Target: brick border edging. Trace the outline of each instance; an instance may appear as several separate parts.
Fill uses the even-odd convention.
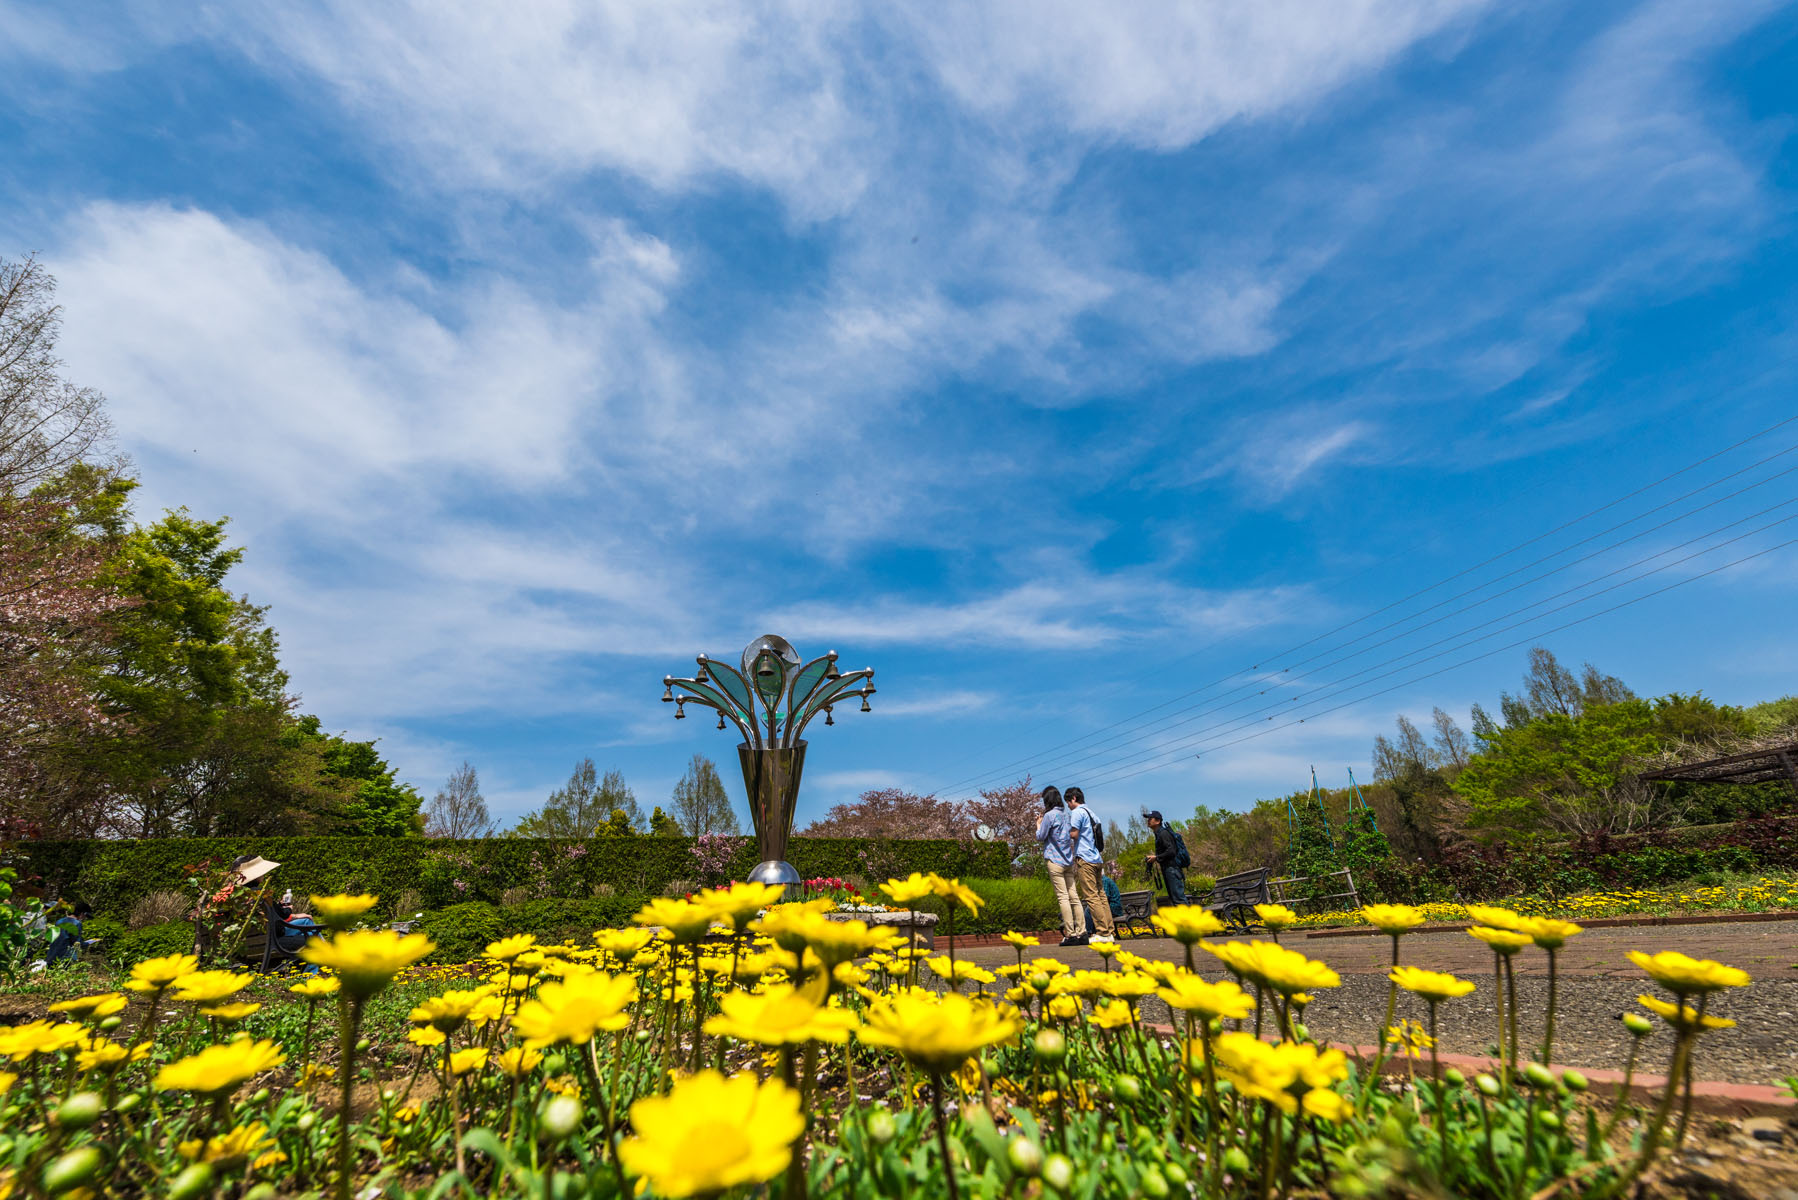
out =
[[[1798,920],[1798,911],[1726,914],[1683,914],[1667,916],[1596,918],[1578,922],[1584,929],[1755,923]],[[1370,936],[1387,936],[1378,929],[1368,926],[1305,932],[1306,939]],[[1471,928],[1474,923],[1424,925],[1409,930],[1407,934],[1461,932]]]
[[[1798,1114],[1798,1097],[1788,1095],[1775,1086],[1714,1081],[1694,1081],[1692,1091],[1694,1109],[1707,1115],[1740,1117],[1762,1115],[1790,1117]],[[1470,1076],[1481,1072],[1496,1073],[1502,1062],[1490,1057],[1441,1052],[1437,1059],[1444,1070],[1453,1067]],[[1609,1068],[1572,1067],[1580,1071],[1593,1086],[1591,1094],[1602,1092],[1601,1098],[1612,1102],[1625,1073]],[[1631,1078],[1630,1101],[1645,1104],[1659,1098],[1666,1082],[1665,1077],[1637,1072]],[[1381,1071],[1386,1076],[1408,1077],[1414,1074],[1431,1077],[1431,1063],[1426,1059],[1412,1063],[1405,1058],[1388,1058]],[[1377,1057],[1379,1050],[1376,1046],[1335,1046],[1365,1065]],[[1145,1022],[1143,1028],[1159,1034],[1178,1036],[1172,1025]],[[1557,1070],[1568,1069],[1572,1064],[1554,1064]]]
[[[962,934],[958,935],[937,935],[934,940],[934,947],[946,950],[951,946],[957,949],[986,948],[1008,945],[1001,934]],[[1040,944],[1036,949],[1054,948],[1062,936],[1061,930],[1035,932],[1025,935],[1037,938]]]

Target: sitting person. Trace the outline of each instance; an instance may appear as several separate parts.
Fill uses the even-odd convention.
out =
[[[1114,922],[1123,916],[1123,905],[1121,892],[1109,871],[1101,871],[1100,880]],[[1096,923],[1090,909],[1085,909],[1086,935],[1090,938],[1096,931]]]
[[[75,962],[83,946],[84,920],[91,915],[91,907],[83,901],[75,904],[70,912],[50,920],[49,927],[56,931],[45,957],[46,965],[52,965],[60,961]]]

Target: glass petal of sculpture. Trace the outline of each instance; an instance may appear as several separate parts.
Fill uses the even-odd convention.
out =
[[[853,697],[861,697],[860,711],[871,711],[867,698],[875,693],[872,667],[841,673],[836,650],[805,663],[786,639],[769,634],[753,640],[744,650],[737,666],[699,654],[694,678],[664,677],[663,701],[676,704],[676,718],[684,718],[688,702],[717,710],[722,729],[726,720],[735,724],[744,741],[737,748],[761,861],[749,874],[752,881],[785,885],[796,892],[802,879],[785,858],[792,828],[807,744],[800,735],[811,720],[823,712],[826,724],[834,724],[833,707]]]

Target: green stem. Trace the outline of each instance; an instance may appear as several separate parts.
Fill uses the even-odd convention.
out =
[[[960,1200],[955,1165],[949,1148],[943,1104],[943,1085],[940,1071],[933,1069],[931,1074],[933,1083],[932,1094],[937,1140],[943,1162],[949,1200]],[[1065,1140],[1065,1121],[1062,1135]]]
[[[1550,946],[1546,951],[1548,957],[1549,977],[1547,1011],[1545,1021],[1545,1032],[1541,1060],[1544,1067],[1552,1067],[1552,1048],[1555,1030],[1557,995],[1557,971],[1556,950]]]
[[[1439,1139],[1440,1179],[1446,1185],[1448,1174],[1448,1128],[1446,1093],[1446,1084],[1441,1071],[1437,1046],[1437,1013],[1438,1003],[1434,998],[1426,997],[1428,1001],[1430,1048],[1437,1103],[1435,1117]]]
[[[350,1124],[357,1038],[362,1012],[361,998],[346,995],[340,1006],[341,1075],[336,1189],[339,1200],[350,1200],[352,1192],[352,1150]]]

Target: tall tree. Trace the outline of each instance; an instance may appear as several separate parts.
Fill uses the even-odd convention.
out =
[[[966,801],[966,815],[973,824],[984,824],[993,831],[995,839],[1016,847],[1034,844],[1035,829],[1042,812],[1039,789],[1035,789],[1031,777],[1027,775],[1021,779],[1004,787],[982,790],[977,799]]]
[[[443,787],[435,793],[425,807],[425,835],[432,838],[459,839],[485,838],[493,832],[493,821],[481,790],[476,769],[466,759],[461,766],[451,773]]]
[[[511,832],[515,837],[584,838],[597,835],[610,820],[614,809],[623,811],[628,831],[637,831],[642,820],[640,808],[620,771],[613,769],[600,776],[592,759],[586,756],[575,766],[567,783],[551,794],[541,808],[521,819]]]
[[[740,827],[728,795],[714,763],[703,754],[694,754],[684,775],[675,785],[671,798],[672,814],[688,836],[698,837],[706,833],[732,835],[740,834]]]
[[[1471,755],[1471,748],[1466,734],[1451,715],[1438,706],[1432,710],[1432,723],[1436,734],[1432,744],[1440,764],[1458,770],[1465,767]]]
[[[16,498],[58,477],[80,464],[103,457],[109,449],[110,429],[103,396],[95,389],[80,387],[64,378],[56,349],[62,313],[55,301],[55,279],[31,256],[20,261],[0,260],[0,492]]]

